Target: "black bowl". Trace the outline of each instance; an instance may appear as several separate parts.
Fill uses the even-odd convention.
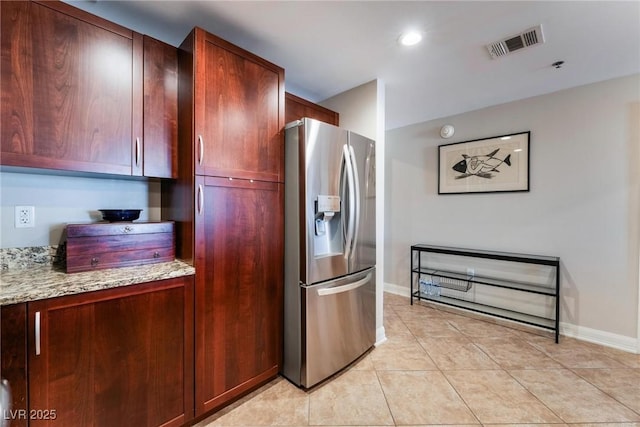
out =
[[[142,210],[143,209],[100,209],[99,211],[101,212],[104,220],[111,222],[130,222],[138,219]]]

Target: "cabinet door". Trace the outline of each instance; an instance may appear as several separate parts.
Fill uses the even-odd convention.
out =
[[[284,151],[281,130],[284,125],[284,73],[282,69],[268,62],[200,30],[196,32],[196,72],[195,123],[196,173],[202,175],[240,178],[283,182],[282,170]]]
[[[28,393],[27,384],[27,342],[26,303],[21,303],[0,307],[1,335],[0,345],[1,377],[9,381],[12,394],[12,409],[0,414],[1,420],[11,420],[11,427],[23,427],[27,425]]]
[[[140,285],[28,303],[29,321],[34,327],[30,327],[29,384],[31,414],[41,414],[32,418],[29,426],[101,426],[110,427],[119,423],[135,426],[179,426],[192,417],[193,359],[192,336],[193,320],[192,301],[193,295],[192,276],[185,278],[172,279]]]
[[[176,48],[153,38],[144,35],[144,118],[143,169],[144,176],[163,178],[177,178],[177,146],[178,130],[177,125],[178,69],[178,52]],[[139,155],[139,151],[135,154]]]
[[[318,120],[337,126],[339,126],[339,114],[333,111],[287,92],[285,95],[285,123],[289,123],[293,121],[298,120],[304,117],[312,118]]]
[[[2,29],[1,90],[2,94],[1,115],[2,123],[1,136],[2,164],[7,165],[132,175],[132,155],[135,150],[135,139],[142,136],[141,112],[137,117],[133,112],[142,108],[141,78],[142,38],[131,31],[62,3],[8,2],[2,1],[1,6]]]
[[[196,411],[198,415],[223,405],[238,396],[276,376],[281,362],[282,337],[283,259],[283,184],[234,179],[198,177],[197,186],[203,190],[202,204],[196,208],[196,275],[197,279],[196,304]]]

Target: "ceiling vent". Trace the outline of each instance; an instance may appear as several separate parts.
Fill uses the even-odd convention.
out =
[[[494,43],[487,45],[487,48],[492,58],[498,58],[528,47],[544,43],[544,39],[541,25],[528,29],[519,34],[515,35]]]

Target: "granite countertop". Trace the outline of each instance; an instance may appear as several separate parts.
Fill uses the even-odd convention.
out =
[[[0,254],[2,258],[2,270],[0,274],[0,306],[86,292],[113,288],[190,275],[195,273],[194,267],[184,262],[177,260],[170,262],[100,270],[67,274],[62,267],[54,263],[55,255],[55,247],[37,247],[35,248],[1,249]]]

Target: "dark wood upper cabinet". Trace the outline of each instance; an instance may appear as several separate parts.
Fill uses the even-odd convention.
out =
[[[307,117],[325,122],[339,127],[339,114],[336,112],[287,92],[285,95],[285,122],[289,123],[302,118]]]
[[[284,149],[281,131],[284,125],[284,70],[273,64],[196,27],[181,46],[183,52],[192,62],[185,62],[185,76],[192,76],[195,91],[190,99],[193,103],[194,128],[191,138],[194,149],[193,159],[196,174],[283,182]]]
[[[178,52],[177,48],[150,37],[144,35],[144,110],[143,171],[143,175],[148,177],[177,178],[177,155],[178,125],[177,120],[178,110],[177,106],[178,88]]]
[[[37,301],[28,303],[29,331],[29,410],[42,410],[42,417],[33,417],[29,422],[29,427],[48,426],[100,426],[109,427],[119,423],[132,426],[182,426],[193,417],[193,276],[189,276],[139,285]],[[34,333],[38,316],[40,324],[40,335]]]
[[[177,174],[177,48],[119,26],[61,2],[2,1],[1,6],[1,80],[2,98],[0,111],[2,122],[0,130],[2,165],[165,178],[175,178]]]
[[[61,2],[41,2],[3,1],[1,5],[2,35],[1,56],[1,111],[2,127],[1,132],[2,164],[7,165],[131,175],[138,174],[133,159],[136,149],[136,138],[142,138],[142,114],[134,112],[142,110],[142,36],[122,27],[79,10]]]

